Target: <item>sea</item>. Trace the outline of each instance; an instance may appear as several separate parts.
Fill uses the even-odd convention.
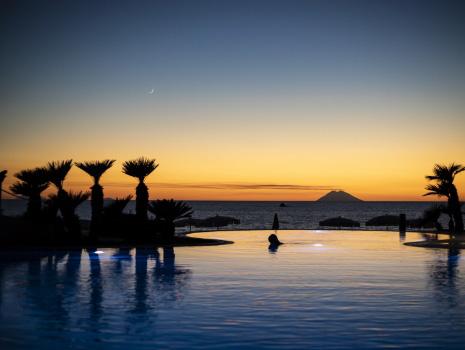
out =
[[[375,201],[353,202],[320,202],[316,201],[298,202],[286,202],[281,206],[283,202],[265,201],[187,201],[194,209],[193,218],[202,219],[218,215],[232,217],[240,220],[239,224],[231,225],[220,228],[225,230],[252,229],[270,229],[273,222],[274,215],[278,214],[280,229],[320,229],[319,221],[334,217],[343,217],[360,222],[362,229],[367,228],[364,223],[374,217],[384,215],[393,215],[406,214],[408,220],[422,216],[423,212],[437,202],[379,202]],[[3,200],[2,205],[4,215],[21,215],[26,210],[26,202],[22,200]],[[90,201],[86,201],[76,210],[80,218],[86,220],[90,219],[91,213]],[[135,202],[131,200],[126,209],[127,213],[135,213]],[[212,230],[217,228],[192,228],[184,228],[180,231],[190,230],[197,231]],[[440,221],[447,228],[447,221],[444,216]],[[388,227],[384,229],[394,229]]]

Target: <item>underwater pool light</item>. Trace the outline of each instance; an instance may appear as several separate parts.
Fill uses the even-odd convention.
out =
[[[97,250],[93,253],[96,254],[104,254],[104,251],[98,250]]]

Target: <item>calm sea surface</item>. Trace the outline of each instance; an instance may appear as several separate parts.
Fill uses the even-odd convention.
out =
[[[193,218],[204,218],[217,215],[231,216],[240,219],[241,224],[227,227],[231,229],[260,229],[272,227],[274,213],[278,214],[281,229],[310,229],[319,227],[319,221],[329,218],[341,216],[358,221],[363,225],[368,220],[376,216],[388,214],[398,215],[403,212],[411,219],[419,216],[433,203],[419,202],[367,202],[345,203],[299,202],[287,202],[287,207],[279,207],[280,202],[227,202],[195,201],[190,203],[194,210]],[[4,210],[6,215],[18,215],[25,211],[25,201],[4,201]],[[82,219],[90,219],[90,203],[86,202],[78,208],[78,213]],[[127,212],[134,212],[136,203],[132,202],[128,206]]]
[[[462,349],[465,342],[465,261],[457,251],[418,248],[403,246],[399,234],[393,232],[339,231],[282,231],[277,234],[286,243],[274,251],[269,251],[266,238],[270,231],[238,231],[234,232],[213,232],[195,235],[233,240],[235,244],[222,246],[151,249],[108,249],[96,247],[90,250],[8,253],[0,253],[0,346],[1,350],[44,349],[283,349]],[[424,239],[420,234],[407,233],[406,241]]]

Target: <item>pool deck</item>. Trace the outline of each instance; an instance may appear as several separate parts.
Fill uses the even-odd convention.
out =
[[[429,240],[413,242],[407,242],[403,244],[407,246],[427,248],[458,249],[465,249],[465,237],[463,238],[448,239],[434,240]]]
[[[220,245],[233,244],[234,242],[226,240],[191,237],[176,237],[173,241],[131,242],[116,240],[103,240],[93,243],[84,242],[75,244],[69,243],[41,244],[2,244],[0,247],[0,251],[25,250],[35,249],[46,250],[55,250],[92,249],[96,247],[103,248],[143,248],[166,247],[204,246],[215,246]]]

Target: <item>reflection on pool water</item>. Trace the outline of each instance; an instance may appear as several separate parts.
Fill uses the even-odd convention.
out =
[[[196,236],[234,240],[235,244],[222,246],[145,249],[107,249],[99,247],[87,250],[23,253],[1,253],[0,258],[0,349],[215,349],[222,348],[279,349],[331,349],[352,348],[367,349],[393,347],[404,348],[462,348],[465,341],[465,285],[463,273],[465,263],[457,251],[415,248],[402,245],[398,234],[388,232],[310,231],[278,231],[279,239],[287,244],[269,250],[267,239],[270,231],[242,231],[238,232],[212,232]],[[419,234],[407,234],[406,241],[422,239]]]

